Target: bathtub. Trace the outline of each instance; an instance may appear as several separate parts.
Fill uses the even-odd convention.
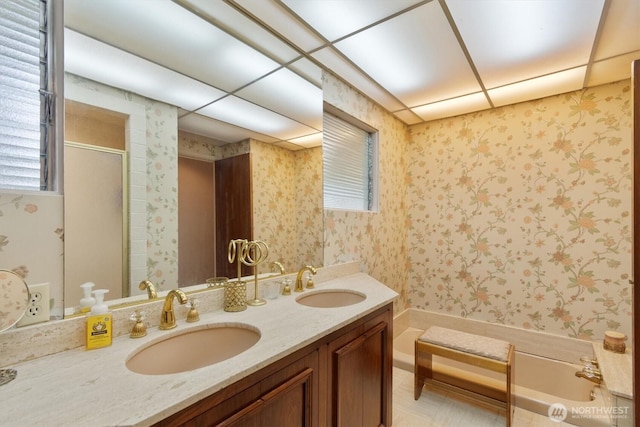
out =
[[[582,427],[602,427],[612,425],[607,409],[611,406],[606,404],[601,388],[586,380],[575,376],[575,372],[581,369],[581,366],[523,353],[515,352],[515,403],[518,408],[548,416],[550,407],[562,404],[566,409],[567,416],[564,422]],[[412,372],[414,368],[414,341],[424,330],[408,327],[394,339],[393,352],[394,366]],[[451,360],[433,356],[434,369],[449,372],[486,383],[500,384],[500,374]]]

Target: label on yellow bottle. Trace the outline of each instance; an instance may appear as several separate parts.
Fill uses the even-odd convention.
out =
[[[91,315],[87,317],[86,342],[86,349],[89,350],[110,346],[112,343],[112,315],[109,313],[105,314]]]

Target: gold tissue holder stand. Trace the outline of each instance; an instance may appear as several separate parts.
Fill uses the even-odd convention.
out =
[[[246,283],[242,281],[238,281],[236,282],[228,282],[225,284],[224,301],[224,310],[228,312],[237,312],[242,311],[247,309],[246,300]]]

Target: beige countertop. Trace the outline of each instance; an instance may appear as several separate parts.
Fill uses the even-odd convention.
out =
[[[10,366],[19,372],[16,379],[0,388],[0,426],[102,426],[149,425],[162,419],[342,327],[392,301],[397,295],[394,291],[364,273],[358,273],[316,284],[316,289],[345,288],[364,293],[367,297],[363,302],[339,308],[311,308],[296,303],[294,298],[312,291],[271,299],[264,306],[250,307],[239,313],[230,313],[219,310],[201,314],[199,323],[188,323],[182,318],[178,318],[178,327],[170,331],[162,331],[152,327],[145,338],[135,339],[124,336],[114,339],[113,346],[88,352],[81,348],[67,351]],[[145,375],[133,373],[126,368],[125,361],[132,352],[149,342],[186,329],[213,323],[244,323],[259,329],[262,337],[253,347],[230,359],[210,366],[187,372],[167,375]]]
[[[628,347],[624,354],[612,352],[604,349],[602,342],[594,342],[593,345],[595,354],[599,364],[599,368],[603,376],[607,388],[611,394],[617,396],[629,399],[633,399],[633,391],[632,356],[631,351]]]

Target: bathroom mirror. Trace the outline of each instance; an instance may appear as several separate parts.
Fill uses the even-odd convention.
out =
[[[0,270],[0,331],[3,331],[15,325],[24,315],[29,302],[29,293],[27,285],[24,280],[20,276],[13,272],[8,270]]]
[[[77,107],[83,105],[107,111],[109,115],[124,117],[124,137],[129,164],[129,230],[128,285],[132,295],[143,293],[136,288],[139,280],[148,279],[165,289],[193,285],[176,280],[178,266],[177,221],[180,216],[176,194],[178,186],[178,157],[208,162],[247,153],[251,154],[253,238],[268,241],[272,254],[269,261],[282,261],[289,273],[306,264],[322,266],[322,162],[321,147],[322,107],[321,70],[255,22],[243,15],[228,1],[165,1],[155,3],[151,10],[146,2],[79,0],[65,0],[65,98]],[[76,304],[79,283],[65,283],[65,309]],[[147,195],[143,204],[133,199],[140,187]]]

